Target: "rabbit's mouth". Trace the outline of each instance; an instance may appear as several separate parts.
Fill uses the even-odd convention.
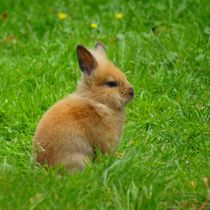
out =
[[[120,101],[122,107],[128,104],[132,99],[125,97],[123,97]]]

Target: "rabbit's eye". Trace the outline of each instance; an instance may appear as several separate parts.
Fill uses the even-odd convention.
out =
[[[107,86],[112,87],[116,87],[117,86],[117,82],[113,81],[110,81],[106,83]]]

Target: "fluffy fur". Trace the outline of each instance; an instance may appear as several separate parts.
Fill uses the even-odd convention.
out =
[[[36,153],[37,161],[41,164],[47,164],[51,166],[59,165],[63,165],[70,173],[76,170],[82,170],[91,160],[94,156],[96,146],[103,153],[113,152],[119,143],[123,131],[124,119],[124,108],[127,102],[131,100],[134,95],[134,91],[123,72],[118,69],[107,57],[104,48],[102,44],[96,44],[95,50],[89,50],[81,45],[77,46],[77,54],[80,67],[83,73],[83,78],[79,83],[76,92],[71,94],[51,107],[44,115],[40,121],[35,132],[33,148]]]

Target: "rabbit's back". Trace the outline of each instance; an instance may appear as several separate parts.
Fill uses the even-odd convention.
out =
[[[79,96],[75,94],[67,97],[50,108],[42,118],[38,126],[35,136],[35,143],[44,150],[38,154],[37,158],[40,163],[47,162],[54,165],[58,162],[62,162],[59,158],[66,156],[63,154],[75,152],[82,153],[89,155],[93,155],[95,146],[99,148],[102,152],[110,152],[116,147],[119,141],[123,128],[124,116],[121,112],[117,113],[113,111],[107,106]]]

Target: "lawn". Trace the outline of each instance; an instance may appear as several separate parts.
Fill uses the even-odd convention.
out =
[[[0,209],[5,210],[82,209],[107,209],[126,210],[130,209],[155,210],[205,210],[210,210],[210,83],[210,2],[206,0],[177,0],[161,1],[153,0],[149,1],[119,0],[96,1],[92,0],[44,0],[1,0],[0,7]],[[88,47],[93,47],[97,41],[103,42],[111,60],[125,72],[136,92],[135,99],[126,109],[127,117],[124,134],[116,154],[104,156],[99,154],[95,162],[84,171],[71,176],[65,174],[60,177],[55,170],[38,167],[31,153],[33,135],[37,124],[43,113],[54,103],[75,90],[77,82],[81,75],[76,56],[76,44],[82,44]]]

